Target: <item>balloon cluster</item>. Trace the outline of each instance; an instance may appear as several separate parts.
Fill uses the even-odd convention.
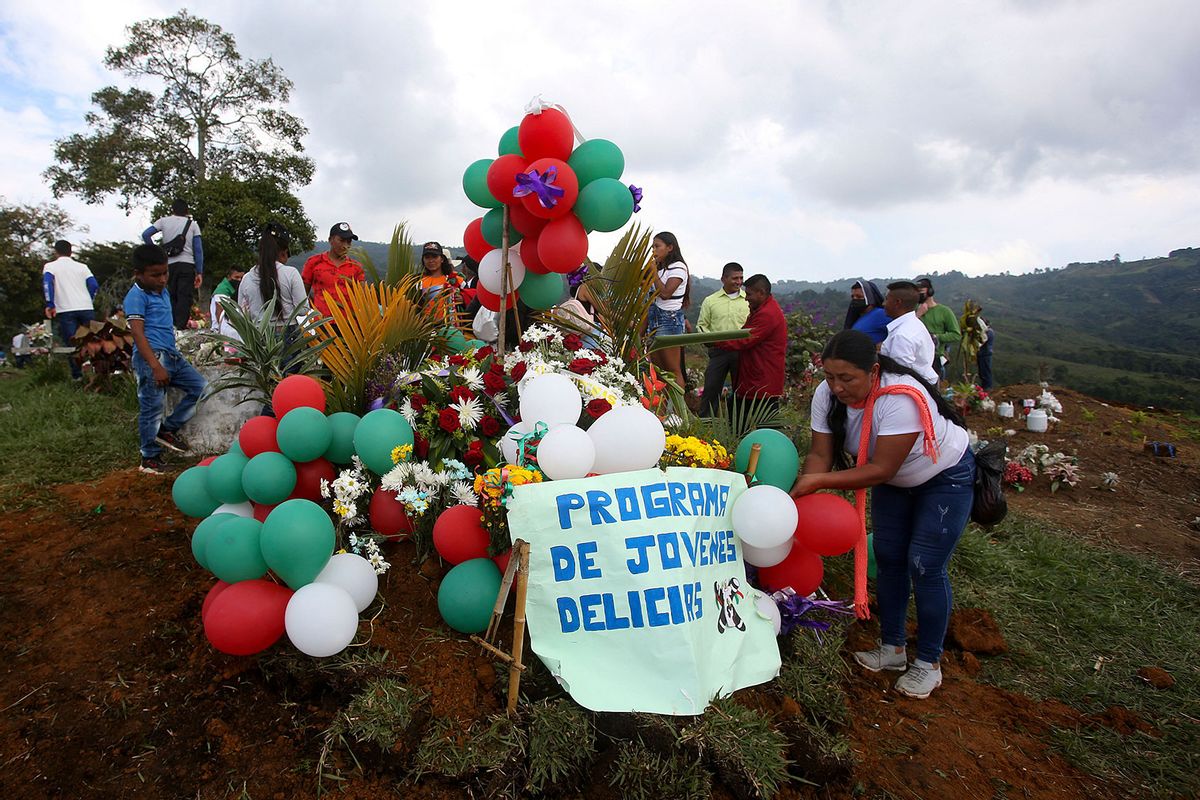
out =
[[[356,454],[370,470],[382,474],[392,469],[394,448],[414,443],[412,429],[400,413],[385,408],[360,416],[343,412],[325,415],[325,394],[318,381],[298,374],[284,379],[273,392],[272,405],[279,418],[258,416],[245,422],[229,452],[184,471],[172,485],[174,504],[187,516],[201,518],[190,543],[195,560],[219,579],[204,601],[202,617],[206,635],[216,649],[235,655],[251,655],[272,646],[285,632],[298,650],[315,657],[333,655],[348,646],[357,631],[358,614],[370,604],[377,591],[377,575],[369,561],[351,552],[334,555],[335,533],[331,518],[321,504],[321,484],[336,479],[335,465],[348,465]],[[269,570],[280,582],[266,579]]]
[[[747,471],[752,445],[761,444],[761,450],[755,473],[757,482],[738,497],[731,512],[733,529],[740,539],[744,562],[757,567],[761,588],[774,592],[789,588],[804,597],[816,591],[823,579],[823,556],[842,555],[853,548],[860,533],[856,507],[840,497],[830,494],[812,494],[793,500],[788,493],[798,473],[799,455],[791,440],[777,430],[755,430],[741,441],[735,456],[735,470]]]
[[[545,310],[561,302],[565,292],[564,275],[578,268],[588,255],[588,232],[617,230],[627,223],[641,197],[641,190],[621,183],[625,157],[617,146],[606,139],[590,139],[575,147],[575,130],[567,114],[556,107],[539,107],[501,137],[498,158],[476,160],[464,171],[463,188],[470,201],[488,211],[467,226],[463,240],[469,255],[480,263],[478,295],[483,305],[494,312],[501,308],[504,211],[508,210],[508,234],[511,277],[505,308],[511,308],[518,297],[529,308]]]

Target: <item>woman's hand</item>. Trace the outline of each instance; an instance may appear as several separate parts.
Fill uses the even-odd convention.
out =
[[[812,493],[822,488],[820,480],[825,473],[812,473],[799,475],[789,493],[791,497],[796,498]]]

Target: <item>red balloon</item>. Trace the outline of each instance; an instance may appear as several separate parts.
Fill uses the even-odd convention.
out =
[[[458,505],[449,508],[442,512],[434,524],[433,537],[435,549],[447,561],[452,564],[458,564],[471,559],[486,558],[490,535],[482,524],[482,514],[476,506]]]
[[[287,412],[299,407],[312,407],[324,413],[326,406],[326,399],[324,390],[319,382],[307,375],[290,375],[282,380],[276,387],[272,395],[272,408],[277,417],[282,418]]]
[[[550,271],[566,274],[579,267],[587,256],[588,248],[587,235],[582,225],[574,215],[568,215],[552,221],[544,228],[537,238],[538,259]]]
[[[337,478],[336,471],[332,463],[322,457],[309,462],[299,463],[294,463],[297,477],[295,488],[288,499],[306,499],[318,503],[322,501],[320,490],[320,483],[322,479],[331,482]]]
[[[526,195],[520,199],[524,209],[532,215],[551,220],[560,218],[570,213],[578,197],[579,191],[578,180],[573,170],[565,161],[554,158],[542,158],[529,164],[527,172],[535,170],[544,175],[550,167],[556,168],[556,175],[552,185],[563,189],[564,193],[551,208],[544,208],[536,194]]]
[[[522,261],[525,265],[527,270],[539,274],[547,274],[550,272],[541,261],[537,251],[539,234],[533,234],[525,237],[518,246]]]
[[[523,157],[513,154],[506,154],[498,157],[488,169],[486,179],[488,188],[493,197],[505,204],[514,204],[520,199],[513,196],[513,191],[516,186],[516,174],[526,172],[527,162]]]
[[[212,602],[226,589],[232,584],[219,580],[209,590],[203,602],[201,611],[202,621],[206,618]]]
[[[491,558],[497,566],[502,574],[503,575],[507,569],[511,556],[511,548]]]
[[[464,246],[470,256],[478,262],[493,248],[486,241],[482,233],[482,216],[469,223],[464,233]]]
[[[280,452],[276,438],[278,419],[273,417],[263,416],[250,418],[242,427],[238,436],[238,441],[243,453],[248,459],[264,452]]]
[[[253,513],[253,517],[261,523],[265,522],[270,513],[275,509],[278,504],[266,505],[256,503],[252,503]]]
[[[819,555],[798,545],[793,546],[788,556],[776,566],[759,568],[758,573],[760,585],[769,591],[778,591],[790,586],[799,595],[806,596],[817,590],[823,580],[823,563]]]
[[[548,220],[530,213],[519,201],[509,207],[509,220],[511,225],[526,238],[534,236],[547,224]]]
[[[214,647],[224,653],[241,656],[258,653],[273,645],[284,633],[286,607],[293,593],[289,588],[264,579],[239,581],[229,586],[215,597],[203,622],[205,634]]]
[[[518,144],[521,151],[530,161],[546,157],[558,158],[565,161],[571,154],[574,143],[574,134],[571,120],[565,113],[553,108],[542,109],[539,114],[529,114],[524,117],[518,128]]]
[[[215,460],[216,456],[208,456],[200,461],[196,466],[207,466]]]
[[[371,527],[377,532],[385,536],[399,538],[409,535],[414,531],[405,507],[397,498],[397,492],[385,489],[379,489],[372,496],[369,506],[368,514]]]
[[[501,300],[500,296],[489,291],[481,285],[477,285],[476,290],[476,296],[484,307],[495,312],[499,312],[501,305]],[[518,292],[514,291],[509,294],[507,301],[504,303],[506,310],[515,307]]]
[[[860,535],[860,527],[857,512],[854,506],[843,498],[833,494],[814,493],[795,499],[799,518],[795,534],[796,541],[801,547],[823,556],[834,556],[841,555],[851,550],[857,542]]]

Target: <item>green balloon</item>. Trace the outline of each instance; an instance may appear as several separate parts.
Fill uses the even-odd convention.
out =
[[[467,340],[465,336],[459,329],[452,327],[447,327],[442,330],[451,351],[457,354],[463,352],[467,346]]]
[[[309,500],[293,499],[282,503],[272,510],[262,528],[260,540],[261,551],[266,564],[294,590],[312,582],[328,562],[333,552],[335,541],[334,526],[325,510]]]
[[[209,535],[206,545],[206,556],[209,570],[218,578],[230,584],[245,580],[261,578],[266,574],[268,566],[261,553],[260,544],[261,523],[254,519],[235,516],[233,520],[228,520]]]
[[[622,152],[613,142],[603,139],[591,139],[577,146],[567,161],[574,171],[581,189],[596,180],[602,178],[620,179],[624,168],[624,158]]]
[[[240,445],[240,441],[236,435],[228,451],[230,453],[235,453],[245,455]]]
[[[277,442],[282,453],[294,462],[303,463],[322,457],[332,443],[333,432],[327,417],[323,412],[311,407],[297,407],[285,414],[278,424],[277,433]]]
[[[618,230],[627,223],[633,212],[633,197],[627,186],[612,178],[598,178],[580,190],[573,211],[586,229],[608,232]]]
[[[494,562],[487,558],[478,558],[463,562],[453,567],[445,576],[438,590],[438,608],[446,624],[458,631],[468,634],[483,632],[487,629],[500,588],[501,574]]]
[[[249,460],[243,471],[243,489],[250,500],[263,505],[275,505],[286,499],[294,489],[297,477],[293,462],[280,452],[268,451],[257,455]]]
[[[242,476],[244,468],[249,459],[239,452],[231,452],[215,458],[209,465],[206,480],[210,495],[222,503],[242,503],[248,499],[242,486]]]
[[[172,486],[172,495],[174,503],[181,512],[187,516],[202,518],[212,513],[222,503],[210,494],[207,484],[207,467],[196,466],[186,470],[177,477]]]
[[[873,546],[873,533],[867,535],[867,553],[868,557],[867,572],[868,578],[872,579],[876,579],[876,561]]]
[[[539,274],[528,270],[519,288],[519,297],[524,304],[535,310],[546,310],[562,302],[566,293],[565,275],[557,273]]]
[[[209,569],[207,557],[207,543],[216,530],[228,520],[235,519],[238,515],[223,512],[210,515],[198,524],[193,534],[191,542],[192,553],[198,563],[205,569]]]
[[[503,208],[494,208],[485,213],[482,219],[481,231],[485,241],[493,247],[498,248],[502,247],[503,223]],[[523,235],[513,227],[510,221],[509,228],[509,245],[517,244],[523,239]]]
[[[323,456],[333,464],[349,464],[354,453],[354,432],[361,418],[357,415],[349,412],[338,412],[329,416],[328,421],[332,432],[331,443]]]
[[[384,475],[393,468],[392,452],[397,446],[414,444],[414,437],[412,428],[402,415],[395,410],[383,408],[372,411],[363,416],[354,433],[354,441],[356,452],[367,468],[379,475]]]
[[[462,352],[477,350],[482,348],[486,345],[483,341],[476,339],[468,339],[465,343]]]
[[[503,205],[491,193],[487,186],[486,178],[488,170],[494,159],[480,159],[468,166],[463,177],[463,188],[469,200],[478,206],[489,209],[497,208]]]
[[[519,145],[519,126],[513,126],[504,133],[499,141],[498,154],[502,156],[509,154],[513,154],[524,157]]]
[[[760,429],[752,432],[743,439],[736,450],[735,461],[735,471],[745,473],[748,466],[752,445],[758,443],[762,445],[756,471],[757,483],[771,485],[789,492],[795,482],[799,469],[799,454],[793,442],[781,432],[769,429]]]

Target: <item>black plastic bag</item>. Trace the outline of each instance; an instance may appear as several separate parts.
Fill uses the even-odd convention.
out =
[[[974,490],[974,500],[971,513],[971,520],[983,526],[992,526],[1003,520],[1007,512],[1007,503],[1004,492],[1003,477],[1006,463],[1007,445],[1006,441],[996,440],[988,443],[975,453],[976,471]]]

